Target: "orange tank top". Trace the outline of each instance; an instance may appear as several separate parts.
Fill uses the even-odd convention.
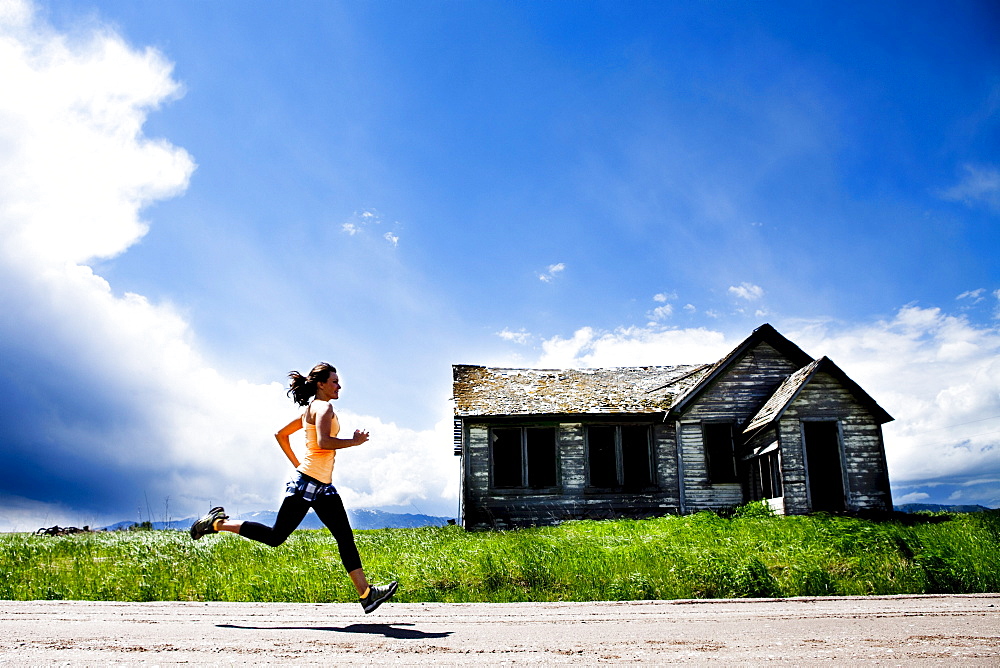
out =
[[[332,473],[334,466],[336,450],[323,449],[318,446],[318,442],[316,425],[307,422],[304,414],[303,419],[306,435],[306,453],[297,470],[323,483],[328,484],[332,482]],[[334,412],[329,436],[337,437],[340,429],[339,420]]]

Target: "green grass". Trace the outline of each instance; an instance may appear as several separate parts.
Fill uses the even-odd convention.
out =
[[[970,514],[916,516],[906,523],[826,516],[772,517],[748,507],[729,520],[710,513],[642,520],[574,521],[559,526],[498,532],[466,532],[457,526],[355,532],[368,575],[375,581],[400,580],[396,600],[402,602],[444,601],[448,602],[563,601],[993,592],[1000,591],[1000,510]],[[212,535],[194,543],[185,533],[172,531],[128,531],[48,537],[19,534],[0,534],[0,599],[267,601],[329,602],[355,600],[355,594],[340,564],[335,542],[325,531],[298,531],[282,546],[274,549],[231,535]]]

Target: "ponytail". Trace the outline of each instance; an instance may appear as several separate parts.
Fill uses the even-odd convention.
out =
[[[328,381],[330,373],[336,373],[336,369],[328,363],[324,362],[313,367],[308,376],[304,376],[297,371],[291,371],[288,376],[290,380],[289,389],[286,394],[291,397],[296,404],[306,406],[317,393],[318,383]]]

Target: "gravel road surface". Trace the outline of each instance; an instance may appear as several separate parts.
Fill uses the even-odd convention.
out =
[[[484,664],[584,664],[633,662],[683,664],[801,665],[818,663],[890,666],[941,664],[1000,666],[1000,594],[917,596],[515,604],[387,604],[367,618],[356,604],[33,601],[0,601],[0,665],[214,664]]]

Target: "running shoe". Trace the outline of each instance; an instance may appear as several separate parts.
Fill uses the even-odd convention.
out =
[[[368,596],[363,598],[359,599],[363,607],[366,615],[373,612],[383,603],[391,599],[397,589],[398,584],[395,580],[384,586],[370,586]]]
[[[223,507],[215,507],[210,510],[208,514],[202,517],[193,524],[190,529],[190,534],[192,539],[197,540],[203,536],[208,534],[217,533],[217,531],[214,527],[215,522],[219,520],[224,520],[230,518],[225,513]]]

